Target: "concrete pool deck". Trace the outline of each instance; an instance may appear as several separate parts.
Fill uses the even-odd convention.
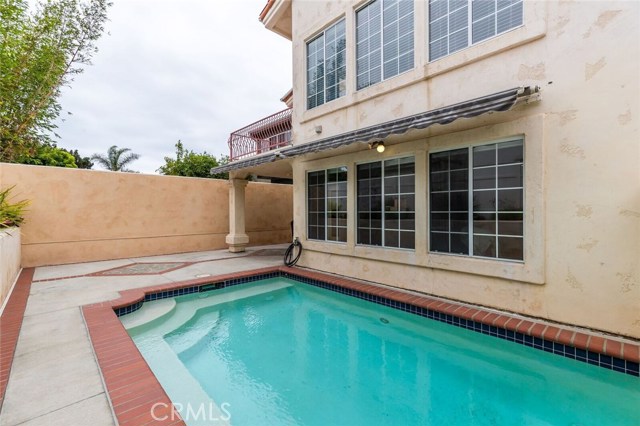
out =
[[[234,254],[223,250],[84,263],[35,268],[34,275],[0,413],[0,426],[81,425],[105,426],[117,424],[110,405],[81,311],[81,306],[119,298],[119,291],[164,284],[272,266],[280,265],[286,245],[250,247],[245,253]]]
[[[191,292],[208,291],[244,283],[257,278],[286,277],[418,315],[623,373],[639,376],[640,342],[571,326],[467,304],[303,268],[288,268],[281,265],[284,246],[253,247],[241,255],[221,251],[163,256],[30,269],[23,272],[0,319],[1,354],[0,362],[0,425],[57,425],[82,424],[136,426],[151,424],[184,425],[181,419],[172,417],[159,422],[151,414],[158,402],[172,405],[165,392],[116,315],[140,309],[143,300],[155,300]]]

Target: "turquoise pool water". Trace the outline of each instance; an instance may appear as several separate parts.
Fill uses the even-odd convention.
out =
[[[579,362],[513,343],[282,278],[275,278],[210,292],[179,297],[169,301],[146,302],[137,319],[129,324],[129,332],[172,400],[184,406],[216,402],[209,419],[183,411],[187,424],[280,425],[638,425],[640,417],[640,379],[631,376]],[[153,310],[153,303],[163,302],[166,307]],[[145,320],[145,308],[149,311],[150,323]]]

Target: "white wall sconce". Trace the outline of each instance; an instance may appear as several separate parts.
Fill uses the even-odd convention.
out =
[[[373,142],[369,143],[369,149],[377,149],[375,150],[379,153],[383,153],[385,150],[385,146],[383,141],[375,141],[377,142]]]
[[[316,125],[315,128],[315,133],[318,134],[322,133],[322,129],[323,130],[321,125]]]

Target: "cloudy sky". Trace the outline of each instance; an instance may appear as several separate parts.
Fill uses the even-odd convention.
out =
[[[108,32],[98,42],[99,51],[94,57],[93,62],[61,96],[62,108],[73,115],[62,114],[58,130],[60,147],[78,149],[82,156],[106,152],[111,145],[130,148],[142,157],[130,167],[144,173],[154,173],[164,162],[163,157],[175,155],[175,143],[180,139],[187,148],[199,152],[206,151],[217,156],[228,154],[227,139],[230,132],[286,107],[279,99],[291,88],[291,42],[265,29],[257,18],[267,0],[113,0],[106,28]]]

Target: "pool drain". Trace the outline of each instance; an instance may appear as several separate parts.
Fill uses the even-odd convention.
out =
[[[389,322],[386,318],[382,317],[378,320],[384,324],[388,324]]]

